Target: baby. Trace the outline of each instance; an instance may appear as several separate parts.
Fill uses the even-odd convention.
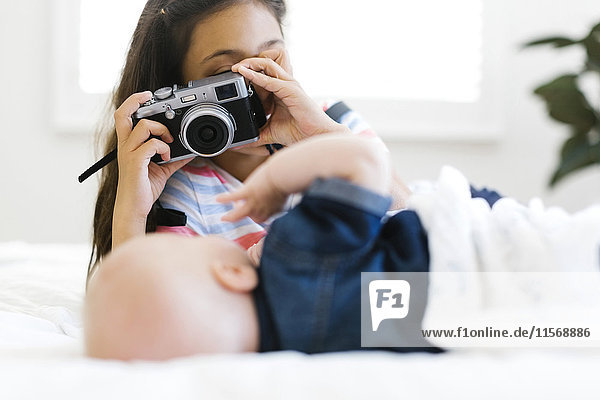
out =
[[[277,153],[255,171],[237,192],[221,195],[219,202],[234,202],[234,208],[223,218],[231,221],[249,216],[259,223],[280,212],[290,193],[304,193],[301,202],[288,213],[274,221],[262,247],[259,268],[244,249],[234,243],[218,237],[189,238],[166,234],[154,234],[132,240],[117,249],[105,259],[89,284],[85,308],[85,337],[87,354],[102,358],[159,360],[202,353],[243,352],[293,350],[311,353],[360,349],[360,272],[428,272],[429,261],[426,237],[416,213],[407,209],[388,217],[391,168],[387,150],[377,141],[342,135],[324,135],[299,143]],[[406,319],[407,326],[419,327],[426,301],[411,307],[411,317]],[[426,296],[427,286],[419,290]]]

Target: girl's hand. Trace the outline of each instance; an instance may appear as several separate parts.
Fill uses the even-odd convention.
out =
[[[276,143],[287,145],[292,144],[308,137],[324,133],[341,132],[349,132],[348,128],[333,121],[304,91],[291,74],[291,70],[284,49],[265,51],[260,57],[246,59],[234,65],[231,70],[239,73],[255,85],[258,90],[263,89],[273,95],[272,101],[263,95],[261,99],[264,103],[266,113],[271,115],[268,121],[261,131],[259,140],[251,145],[255,146]]]
[[[161,165],[151,162],[151,157],[159,153],[164,161],[170,160],[170,149],[167,143],[172,143],[174,139],[166,127],[160,123],[150,120],[142,120],[133,128],[132,116],[144,102],[148,101],[152,96],[151,92],[143,92],[131,95],[114,113],[115,126],[118,140],[117,149],[117,156],[119,172],[117,191],[113,221],[113,245],[120,243],[128,238],[145,232],[145,223],[152,206],[163,190],[167,180],[174,172],[189,162],[192,158]],[[150,135],[160,137],[150,139]]]
[[[270,177],[270,168],[263,164],[257,168],[245,182],[243,186],[234,192],[226,193],[217,196],[216,200],[221,203],[227,203],[234,202],[234,208],[223,216],[221,219],[228,222],[234,222],[246,217],[250,217],[257,222],[263,222],[273,215],[282,210],[289,195],[278,188]]]

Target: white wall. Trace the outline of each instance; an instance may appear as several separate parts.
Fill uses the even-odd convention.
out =
[[[0,4],[0,52],[2,59],[0,70],[2,93],[0,97],[2,150],[3,166],[0,170],[1,193],[0,200],[0,240],[25,240],[35,242],[83,242],[89,239],[95,187],[93,183],[79,186],[76,179],[79,173],[92,159],[91,141],[85,137],[68,137],[55,134],[50,127],[50,103],[51,27],[50,15],[54,1],[36,0],[13,2],[2,0]]]
[[[2,148],[2,167],[0,171],[0,241],[23,240],[34,242],[81,242],[89,240],[96,184],[93,179],[80,186],[76,179],[77,175],[93,161],[92,137],[58,135],[50,129],[50,97],[51,24],[50,17],[53,1],[31,0],[20,2],[0,0],[0,48],[2,59],[0,66],[0,105]],[[492,186],[523,201],[533,196],[541,196],[547,204],[559,205],[573,211],[600,200],[600,167],[593,168],[572,177],[553,191],[546,190],[546,183],[557,160],[558,146],[566,134],[566,129],[548,120],[542,103],[529,93],[536,85],[577,64],[577,54],[568,51],[559,57],[556,52],[547,50],[518,51],[520,43],[545,35],[559,33],[582,35],[594,21],[600,21],[600,7],[596,0],[550,1],[538,0],[504,0],[509,18],[506,37],[514,50],[507,61],[504,103],[504,131],[498,141],[489,143],[395,142],[388,143],[399,171],[405,179],[434,179],[443,164],[455,165],[475,184]]]

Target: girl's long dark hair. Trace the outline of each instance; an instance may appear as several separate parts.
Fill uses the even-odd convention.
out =
[[[285,0],[148,0],[144,8],[132,37],[129,49],[119,83],[113,92],[110,119],[115,110],[133,93],[156,89],[178,83],[183,83],[182,70],[183,60],[188,49],[192,31],[197,23],[215,13],[228,8],[236,4],[254,1],[267,7],[272,13],[281,25],[286,12]],[[92,251],[87,276],[88,281],[100,260],[111,251],[112,244],[112,223],[118,179],[118,164],[114,162],[106,166],[102,172],[93,221]],[[117,139],[114,123],[110,123],[110,128],[98,132],[104,142],[104,155],[116,147]],[[153,212],[147,218],[146,231],[150,232],[156,229]]]

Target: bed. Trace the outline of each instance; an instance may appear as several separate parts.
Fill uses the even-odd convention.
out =
[[[109,398],[180,399],[234,399],[247,397],[265,399],[357,398],[482,399],[531,398],[535,399],[600,398],[597,375],[600,368],[600,348],[550,348],[486,349],[468,348],[451,350],[441,354],[399,354],[377,351],[348,352],[309,356],[295,352],[280,352],[261,354],[194,356],[163,362],[127,362],[98,360],[85,357],[82,342],[82,308],[86,270],[90,249],[86,244],[36,244],[20,242],[0,242],[0,399],[105,399]]]
[[[263,399],[352,398],[447,398],[476,399],[537,398],[541,399],[598,398],[597,376],[600,363],[600,351],[587,349],[574,349],[495,351],[450,351],[441,355],[414,354],[400,355],[383,352],[357,352],[310,356],[294,352],[263,354],[196,356],[164,362],[124,362],[96,360],[84,357],[82,345],[81,316],[86,266],[90,249],[85,245],[49,244],[40,245],[18,242],[0,243],[0,399],[128,398],[163,399],[231,398],[254,397]]]

